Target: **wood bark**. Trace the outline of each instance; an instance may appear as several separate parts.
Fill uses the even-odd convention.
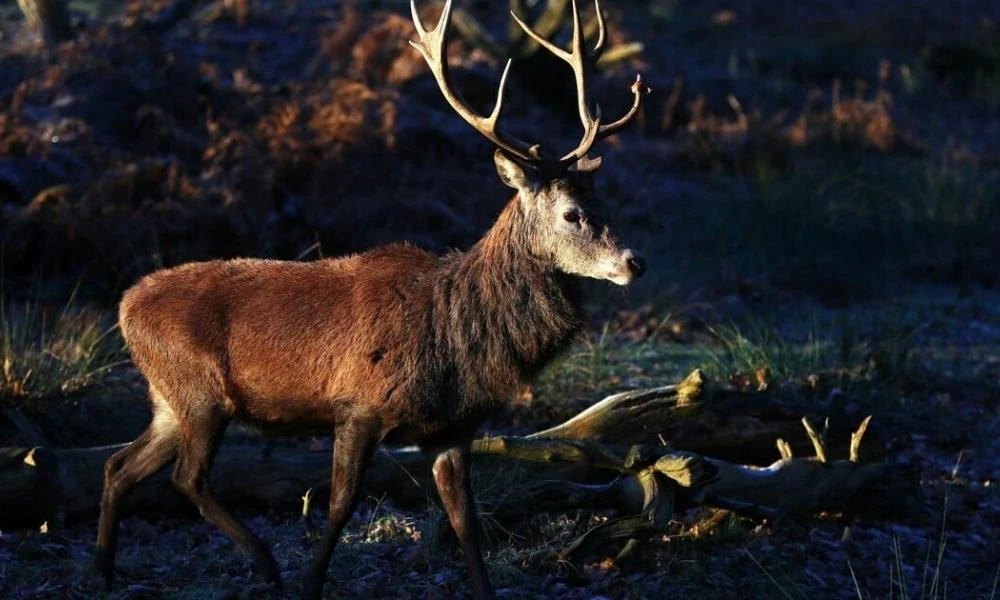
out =
[[[740,464],[768,465],[776,458],[775,439],[785,439],[797,455],[805,455],[814,448],[809,439],[803,435],[802,416],[814,413],[815,405],[779,401],[771,393],[739,391],[710,385],[700,371],[696,370],[679,384],[624,392],[609,396],[565,422],[528,436],[533,439],[581,440],[628,445],[658,445],[666,443],[673,447]],[[835,413],[829,421],[828,439],[829,451],[834,455],[846,456],[849,451],[851,432],[865,415],[846,413],[830,407]],[[868,442],[862,449],[861,460],[872,462],[883,459],[881,431],[869,431],[867,435]]]
[[[568,554],[583,553],[626,539],[626,552],[652,533],[663,530],[675,511],[694,505],[710,505],[756,516],[792,516],[827,511],[903,516],[920,512],[908,472],[882,463],[860,463],[868,419],[856,431],[824,427],[821,434],[766,395],[710,389],[697,371],[679,385],[614,394],[558,426],[524,437],[487,437],[472,442],[481,486],[479,497],[496,521],[513,524],[542,512],[581,509],[616,511],[623,516],[587,533],[563,551]],[[104,461],[124,445],[74,449],[0,448],[0,529],[95,516],[101,494]],[[222,446],[212,473],[212,488],[223,503],[248,507],[286,507],[299,503],[308,489],[312,505],[322,507],[329,492],[330,454],[301,449],[240,444]],[[378,451],[366,476],[367,494],[389,497],[396,505],[420,506],[437,499],[430,476],[432,458],[414,449]],[[166,473],[161,473],[136,488],[126,510],[154,515],[194,509],[171,487]],[[737,451],[728,439],[734,435],[752,447],[768,442],[768,467],[741,464],[718,455]],[[498,473],[503,482],[491,488],[488,475]],[[696,431],[712,424],[716,432]],[[850,460],[829,461],[838,454]]]
[[[97,514],[103,485],[103,470],[106,459],[126,445],[121,444],[101,447],[64,449],[26,448],[0,448],[0,529],[36,525],[44,521],[91,518]],[[316,501],[329,494],[330,453],[290,448],[274,448],[240,444],[223,446],[216,459],[211,476],[213,492],[225,504],[248,508],[287,507],[296,504],[305,491],[312,487]],[[430,477],[431,458],[417,452],[401,452],[394,456],[379,450],[366,477],[370,493],[388,496],[410,505],[427,501],[427,491],[435,489]],[[168,468],[138,486],[129,498],[125,512],[158,515],[195,511],[190,503],[171,486]]]

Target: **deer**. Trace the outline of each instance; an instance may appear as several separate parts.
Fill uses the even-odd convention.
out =
[[[409,42],[422,54],[447,103],[465,121],[495,145],[494,162],[501,181],[516,191],[488,231],[470,249],[438,255],[400,242],[355,255],[304,262],[245,258],[189,263],[147,274],[124,293],[119,309],[119,327],[135,365],[148,382],[152,418],[145,432],[106,461],[95,552],[95,570],[111,587],[121,513],[130,489],[173,462],[171,481],[208,522],[222,531],[251,559],[255,575],[282,590],[281,573],[265,543],[222,506],[212,494],[208,476],[228,423],[236,420],[257,425],[333,433],[332,468],[328,516],[313,562],[303,570],[302,597],[320,598],[336,543],[356,508],[365,469],[379,444],[410,444],[432,454],[434,483],[466,561],[474,597],[491,598],[493,591],[479,543],[479,526],[470,479],[470,444],[479,426],[499,411],[573,340],[583,325],[581,280],[591,278],[626,286],[646,270],[642,257],[621,243],[609,225],[607,204],[596,194],[593,177],[602,160],[587,155],[595,143],[621,130],[634,119],[648,90],[639,76],[631,87],[633,101],[621,119],[602,125],[599,105],[592,115],[585,94],[585,81],[605,43],[605,23],[598,4],[599,33],[593,52],[584,48],[581,19],[574,0],[571,49],[559,48],[513,16],[528,35],[571,67],[577,91],[579,116],[584,132],[577,147],[557,158],[499,128],[510,61],[504,67],[494,108],[488,116],[477,114],[451,85],[447,57],[452,0],[446,2],[434,30],[425,29],[412,0],[411,11],[419,40]]]

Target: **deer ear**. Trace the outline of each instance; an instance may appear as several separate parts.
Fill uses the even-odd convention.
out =
[[[494,152],[494,158],[498,174],[501,180],[508,186],[517,190],[523,190],[537,185],[537,172],[533,167],[521,164],[517,161],[509,157],[499,149]]]

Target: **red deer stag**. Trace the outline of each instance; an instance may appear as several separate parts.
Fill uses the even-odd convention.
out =
[[[303,581],[304,597],[319,598],[336,541],[354,511],[364,470],[378,443],[411,443],[438,454],[433,466],[434,480],[469,567],[475,597],[493,596],[477,537],[479,528],[470,487],[469,444],[478,426],[565,348],[581,327],[576,279],[587,276],[626,285],[645,271],[642,259],[620,243],[606,222],[606,212],[594,190],[592,176],[601,160],[585,156],[595,142],[622,129],[637,113],[647,89],[637,77],[631,109],[618,121],[601,125],[599,111],[592,117],[584,92],[586,74],[605,40],[603,20],[594,53],[584,53],[581,19],[573,2],[574,28],[570,52],[558,48],[518,21],[528,34],[573,68],[584,135],[577,148],[557,159],[544,156],[539,147],[507,135],[498,128],[507,68],[502,76],[495,108],[487,118],[475,113],[450,86],[446,51],[451,7],[448,0],[435,30],[425,31],[411,2],[419,41],[410,43],[422,53],[446,100],[461,117],[500,148],[493,154],[500,179],[517,192],[482,239],[467,251],[437,256],[405,244],[383,246],[359,255],[305,263],[246,259],[193,263],[152,273],[126,292],[120,306],[120,327],[135,363],[148,380],[153,416],[147,431],[107,461],[95,558],[97,570],[110,586],[120,513],[128,491],[175,459],[172,481],[197,507],[203,517],[227,534],[251,559],[258,575],[280,587],[280,572],[267,546],[215,500],[209,486],[209,471],[228,423],[235,418],[259,424],[333,430],[334,444],[329,518],[316,556]]]

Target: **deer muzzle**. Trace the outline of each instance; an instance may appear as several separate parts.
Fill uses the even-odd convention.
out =
[[[646,262],[642,257],[630,249],[624,249],[619,255],[616,261],[616,268],[611,272],[606,275],[606,279],[618,285],[623,286],[630,284],[633,279],[640,277],[646,272]]]

